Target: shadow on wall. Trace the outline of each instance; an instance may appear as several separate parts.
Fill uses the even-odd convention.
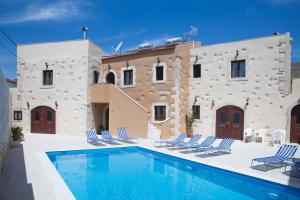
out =
[[[5,157],[3,165],[3,169],[1,170],[0,181],[0,200],[32,200],[34,199],[32,187],[31,183],[27,183],[27,178],[26,173],[24,156],[23,149],[23,145],[18,142],[13,142]]]

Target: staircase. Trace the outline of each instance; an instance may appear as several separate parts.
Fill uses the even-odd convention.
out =
[[[160,139],[161,132],[162,131],[154,126],[153,125],[153,124],[148,122],[148,137],[149,139],[158,140]]]

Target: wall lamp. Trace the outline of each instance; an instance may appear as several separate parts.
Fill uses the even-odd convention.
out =
[[[245,109],[248,107],[249,103],[249,98],[246,98],[246,102],[244,108]]]
[[[111,66],[112,65],[108,64],[108,72],[112,71],[111,70]]]
[[[215,106],[215,102],[216,101],[212,100],[211,105],[211,109]]]
[[[158,56],[157,59],[157,66],[161,61],[159,57]]]
[[[55,101],[55,106],[57,110],[58,104],[58,103],[59,102]]]
[[[194,63],[198,63],[197,62],[199,58],[197,54],[195,57],[195,59]]]
[[[200,96],[195,96],[194,101],[194,106],[196,104],[197,100],[199,97]]]
[[[46,70],[48,69],[49,65],[47,62],[45,62]]]
[[[30,103],[28,102],[26,102],[27,106],[28,111],[30,108]]]
[[[127,61],[126,61],[126,68],[127,70],[129,66],[129,62]]]
[[[238,58],[239,54],[239,50],[236,50],[235,60]]]

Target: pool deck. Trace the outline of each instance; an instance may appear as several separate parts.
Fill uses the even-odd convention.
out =
[[[87,143],[85,136],[50,135],[44,134],[31,134],[25,134],[25,141],[20,143],[14,142],[8,152],[6,156],[0,178],[0,200],[12,199],[16,200],[21,199],[23,200],[36,199],[50,200],[59,199],[63,200],[74,199],[72,194],[47,157],[45,152],[50,151],[73,150],[83,149],[110,148],[124,146],[132,146],[129,144],[100,146]],[[290,186],[300,188],[300,178],[296,178],[283,174],[281,168],[277,168],[264,172],[259,170],[255,170],[249,167],[251,163],[252,158],[274,155],[279,147],[273,147],[258,143],[243,143],[237,140],[232,146],[232,153],[217,156],[197,157],[192,153],[181,153],[177,150],[169,150],[165,148],[157,148],[153,146],[153,141],[148,139],[140,139],[137,145],[133,146],[139,146],[182,158],[232,171],[233,171]],[[298,150],[295,157],[300,159],[300,150]]]

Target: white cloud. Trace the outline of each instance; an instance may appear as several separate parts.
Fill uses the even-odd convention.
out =
[[[1,16],[0,24],[12,24],[25,22],[38,21],[45,21],[49,20],[58,21],[62,21],[70,19],[72,17],[76,16],[80,16],[80,6],[83,5],[80,1],[63,0],[59,0],[49,4],[46,4],[36,3],[28,5],[23,12],[19,13],[15,13],[4,16]]]

